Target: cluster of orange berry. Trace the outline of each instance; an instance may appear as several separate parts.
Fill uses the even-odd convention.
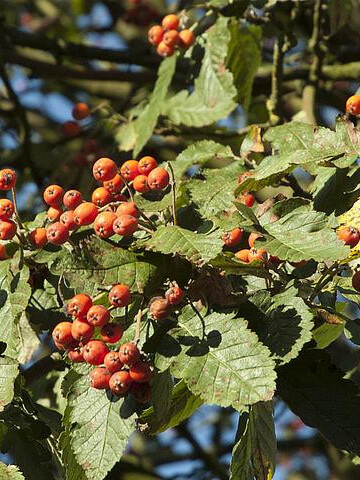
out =
[[[186,29],[179,31],[180,20],[178,16],[174,14],[169,14],[164,17],[162,21],[162,25],[156,25],[150,28],[148,35],[149,42],[153,45],[157,47],[157,53],[163,57],[168,57],[173,55],[176,47],[178,47],[186,49],[193,45],[195,41],[195,36],[192,30]]]
[[[248,238],[249,249],[242,249],[235,253],[235,257],[245,263],[250,263],[257,260],[257,261],[266,262],[268,258],[267,254],[266,249],[262,248],[256,249],[255,244],[256,239],[263,237],[260,233],[256,232],[251,232]],[[244,231],[241,227],[237,227],[233,229],[224,233],[222,237],[222,240],[225,246],[231,248],[238,247],[242,240],[243,239]],[[280,262],[277,257],[271,256],[269,260],[273,263],[276,263]]]
[[[180,287],[176,285],[172,285],[165,293],[164,297],[160,296],[153,297],[150,302],[149,307],[149,311],[152,318],[157,321],[162,320],[168,317],[173,307],[179,305],[182,301],[184,297],[184,291]]]
[[[94,232],[101,238],[108,238],[115,234],[123,236],[131,236],[138,230],[140,211],[137,207],[135,202],[129,201],[121,191],[132,188],[139,193],[145,193],[151,190],[163,190],[169,183],[169,173],[162,167],[158,166],[156,161],[153,157],[147,156],[138,160],[128,160],[121,166],[119,174],[117,165],[111,158],[103,157],[96,161],[93,166],[93,177],[104,184],[92,192],[91,202],[84,201],[81,192],[74,190],[65,191],[60,185],[51,185],[45,189],[43,197],[45,202],[49,205],[47,216],[48,220],[53,223],[46,229],[37,229],[37,234],[35,246],[39,248],[43,247],[47,241],[56,245],[60,245],[67,241],[71,232],[79,227],[93,224]],[[63,205],[67,210],[63,211]]]
[[[85,362],[96,367],[90,373],[91,387],[98,389],[110,389],[115,395],[123,396],[130,390],[136,400],[142,403],[148,401],[151,391],[149,382],[153,375],[153,370],[150,364],[141,353],[135,343],[131,342],[122,344],[119,350],[110,350],[107,344],[114,344],[120,341],[123,335],[123,330],[120,324],[111,321],[110,309],[126,307],[131,303],[131,296],[130,289],[124,284],[113,285],[109,292],[108,299],[112,307],[108,308],[100,304],[93,304],[91,297],[83,293],[75,295],[68,303],[67,308],[68,314],[72,316],[72,321],[64,321],[59,323],[52,332],[52,337],[57,348],[61,350],[65,350],[70,361],[77,363]],[[96,329],[100,329],[98,334],[99,338],[93,338]]]
[[[77,121],[83,120],[89,116],[91,112],[90,108],[87,104],[83,102],[75,103],[72,113],[74,120],[70,120],[62,124],[61,129],[63,134],[68,137],[75,137],[79,135],[81,131],[81,127]]]
[[[13,202],[6,198],[2,198],[0,201],[0,240],[11,240],[15,235],[17,231],[17,224],[12,220],[15,210]],[[4,191],[8,191],[14,188],[16,183],[17,176],[15,171],[11,169],[2,169],[0,172],[0,190]],[[2,244],[0,248],[0,259],[4,259],[7,258],[6,249],[5,245]]]
[[[251,208],[254,204],[255,203],[255,199],[254,195],[250,192],[243,192],[236,200],[241,203],[246,205],[246,206]],[[247,171],[238,176],[238,180],[237,180],[239,185],[243,183],[246,179],[247,178],[253,174],[249,171]]]

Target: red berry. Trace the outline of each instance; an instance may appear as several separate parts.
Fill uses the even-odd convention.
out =
[[[90,114],[90,110],[89,106],[86,103],[82,102],[78,102],[80,103],[76,103],[72,111],[72,115],[75,120],[82,120],[89,116]]]
[[[138,165],[138,169],[140,173],[147,176],[153,169],[157,167],[157,163],[155,159],[153,157],[149,156],[143,156],[139,161]]]
[[[260,262],[266,261],[267,257],[267,253],[265,249],[263,248],[258,249],[252,248],[251,250],[250,248],[248,255],[248,259],[249,263],[250,263],[257,260],[258,261],[262,261]]]
[[[103,341],[99,340],[90,340],[83,348],[83,356],[85,361],[90,364],[95,365],[101,365],[104,361],[104,359],[109,350],[107,346]]]
[[[110,192],[104,187],[98,187],[93,191],[91,199],[93,203],[99,207],[102,207],[106,205],[112,201],[112,196]]]
[[[109,382],[111,377],[111,373],[106,370],[106,368],[102,367],[95,367],[90,373],[90,384],[92,388],[99,389],[108,389],[109,387]]]
[[[356,271],[352,278],[352,285],[355,290],[359,292],[360,292],[360,271]]]
[[[129,372],[125,371],[120,371],[113,373],[110,379],[109,384],[111,390],[114,394],[119,396],[124,394],[129,390],[132,383],[132,380],[129,374]]]
[[[165,297],[171,305],[178,305],[182,300],[184,296],[184,291],[179,287],[170,287],[165,293]]]
[[[69,230],[73,230],[78,227],[75,221],[75,215],[73,210],[68,210],[61,214],[60,219],[60,223],[61,223]]]
[[[244,230],[238,227],[234,229],[223,234],[222,239],[223,243],[228,247],[233,247],[237,245],[241,242],[243,235]]]
[[[88,310],[87,315],[87,322],[92,325],[97,327],[101,327],[105,325],[109,322],[110,318],[110,313],[108,309],[102,305],[94,305]]]
[[[131,342],[127,342],[129,343],[125,343],[120,347],[119,352],[119,358],[122,363],[129,366],[138,362],[140,358],[140,352],[138,348],[135,343]]]
[[[134,382],[131,386],[130,391],[134,398],[137,402],[143,404],[148,403],[151,397],[151,386],[147,383],[138,383]]]
[[[360,238],[360,232],[357,228],[353,227],[341,226],[343,227],[340,227],[337,233],[339,239],[345,242],[346,245],[351,245],[349,246],[353,247],[359,242]]]
[[[158,25],[154,25],[156,26],[151,27],[148,33],[148,39],[151,44],[157,46],[161,41],[164,34],[164,31],[162,27]]]
[[[118,324],[112,323],[108,323],[108,324],[102,327],[100,331],[100,335],[102,339],[103,340],[108,343],[115,343],[119,341],[122,337],[123,335],[123,331],[122,327]]]
[[[249,236],[248,241],[250,248],[255,248],[255,241],[258,239],[263,237],[263,235],[257,232],[251,232]]]
[[[73,121],[68,121],[61,125],[61,127],[62,133],[66,136],[70,138],[78,136],[80,134],[81,128],[79,124],[77,122]]]
[[[63,188],[58,185],[49,185],[45,190],[43,196],[45,203],[46,203],[50,206],[57,207],[61,205],[64,196],[64,192]]]
[[[169,183],[169,175],[167,171],[162,167],[157,167],[151,171],[148,176],[148,184],[151,190],[161,190],[165,188]]]
[[[61,323],[57,324],[52,333],[52,337],[55,343],[59,344],[65,349],[72,344],[73,344],[74,340],[74,339],[71,332],[72,324],[71,322],[59,322]]]
[[[120,371],[123,366],[123,365],[120,359],[117,351],[111,351],[105,356],[104,360],[104,364],[106,368],[110,373],[114,373],[118,371]]]
[[[114,221],[113,226],[114,232],[119,235],[126,236],[131,236],[138,228],[138,220],[134,217],[130,215],[121,215]]]
[[[0,200],[0,219],[3,220],[7,220],[11,218],[14,212],[14,206],[12,202],[8,199],[4,198]]]
[[[35,229],[29,233],[29,239],[32,245],[37,248],[42,248],[48,243],[47,236],[47,232],[45,228],[40,227]]]
[[[11,189],[15,187],[16,182],[17,178],[17,175],[15,171],[11,169],[4,169],[0,170],[0,190],[4,190],[6,191]]]
[[[97,235],[101,238],[108,238],[115,234],[114,233],[113,224],[117,217],[115,213],[110,211],[105,211],[99,214],[98,214],[94,222],[93,227]]]
[[[164,35],[162,40],[167,46],[171,47],[175,47],[177,44],[179,40],[179,34],[177,30],[168,30]]]
[[[116,211],[116,216],[129,215],[134,217],[138,217],[140,216],[140,212],[135,202],[122,202],[118,207]]]
[[[89,225],[93,223],[98,213],[98,207],[91,202],[84,202],[79,205],[74,211],[74,219],[77,225],[82,226]]]
[[[123,284],[118,284],[114,286],[113,286],[110,291],[108,297],[111,304],[117,308],[124,307],[130,304],[131,300],[131,293],[129,287]]]
[[[9,240],[13,238],[16,232],[17,228],[16,223],[11,220],[0,220],[0,239],[3,240]]]
[[[349,97],[346,103],[346,112],[352,115],[356,116],[360,114],[360,95],[354,95],[350,97]]]
[[[162,21],[162,27],[166,30],[177,30],[179,26],[180,22],[180,20],[178,16],[174,14],[169,14],[165,16]]]
[[[69,231],[62,223],[58,222],[51,224],[47,229],[47,234],[46,232],[48,242],[49,242],[55,245],[60,245],[64,243],[68,240],[69,236]]]
[[[122,177],[126,179],[127,181],[131,181],[139,174],[138,165],[139,162],[135,160],[127,160],[121,167],[121,173]]]
[[[160,320],[164,319],[169,316],[171,310],[171,306],[168,299],[166,298],[158,297],[154,297],[151,301],[149,308],[150,315],[151,315],[154,320]]]
[[[134,179],[133,184],[133,186],[134,190],[140,193],[145,193],[149,191],[149,188],[146,175],[139,175]]]
[[[179,35],[178,42],[181,47],[186,49],[190,47],[194,44],[195,40],[195,36],[193,32],[191,30],[185,29],[179,33]]]
[[[120,192],[124,185],[124,184],[123,180],[119,174],[116,174],[112,179],[103,182],[103,186],[109,193],[114,194]]]
[[[174,48],[175,47],[166,45],[162,40],[157,47],[157,52],[160,56],[165,57],[169,57],[173,55],[174,51]]]
[[[84,344],[88,342],[91,338],[94,332],[94,327],[86,322],[79,319],[75,319],[72,325],[71,333],[75,340],[77,340],[79,343]]]
[[[250,208],[254,205],[255,201],[255,199],[254,195],[248,192],[246,193],[245,193],[238,198],[238,201],[243,204]]]
[[[235,257],[239,260],[243,261],[241,262],[249,263],[249,254],[250,250],[248,249],[243,249],[235,253]]]
[[[116,164],[111,158],[103,157],[96,161],[93,167],[93,175],[95,179],[102,182],[110,180],[115,177],[117,172],[117,168]]]
[[[67,353],[69,360],[73,362],[74,363],[83,363],[84,361],[82,350],[81,348],[75,348],[77,349],[69,350]]]
[[[59,221],[60,218],[63,211],[61,207],[49,207],[49,208],[47,211],[47,217],[51,223],[52,222]]]
[[[66,208],[73,210],[79,205],[82,203],[83,199],[81,192],[77,190],[69,190],[64,194],[63,198],[63,202]]]
[[[75,295],[69,302],[67,306],[67,310],[70,315],[77,317],[84,317],[92,306],[92,300],[90,296],[86,294],[82,293]]]
[[[129,373],[132,380],[138,383],[146,383],[150,381],[153,376],[153,371],[149,363],[144,361],[140,361],[130,367]]]

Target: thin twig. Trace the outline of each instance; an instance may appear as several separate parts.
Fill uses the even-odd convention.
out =
[[[141,306],[136,317],[136,325],[134,341],[136,343],[138,343],[140,338],[140,331],[142,316],[142,306]]]
[[[171,162],[167,162],[168,170],[169,168],[170,178],[170,182],[172,198],[172,207],[173,225],[177,225],[176,208],[176,185],[174,171]]]

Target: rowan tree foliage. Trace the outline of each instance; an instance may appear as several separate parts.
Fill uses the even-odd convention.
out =
[[[274,403],[281,400],[307,425],[318,429],[321,450],[331,449],[330,463],[338,478],[358,478],[357,464],[360,453],[360,406],[358,365],[360,280],[358,275],[360,133],[358,129],[359,97],[346,104],[346,100],[357,92],[360,69],[360,4],[355,0],[210,0],[203,2],[148,0],[105,1],[79,0],[0,0],[0,142],[1,148],[0,199],[0,348],[0,446],[9,464],[0,463],[0,479],[156,479],[155,466],[182,457],[169,449],[163,457],[157,435],[170,429],[189,442],[202,465],[190,478],[268,480],[274,477],[277,450],[273,414]],[[203,449],[192,434],[188,419],[206,404],[219,406],[211,452]],[[238,421],[236,439],[224,447],[221,432],[235,411]],[[166,22],[148,37],[149,28],[174,14]],[[66,108],[70,117],[65,121],[60,115]],[[231,450],[230,466],[224,455]]]

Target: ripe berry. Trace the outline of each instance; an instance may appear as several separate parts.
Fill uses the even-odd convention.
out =
[[[239,202],[245,205],[250,208],[254,205],[255,201],[255,199],[254,195],[248,192],[247,192],[243,194],[238,198],[238,200]]]
[[[109,382],[111,377],[111,373],[106,370],[106,368],[102,367],[95,367],[90,373],[90,384],[92,388],[99,389],[108,389],[109,387]]]
[[[138,226],[138,220],[134,217],[130,215],[121,215],[114,221],[113,226],[114,232],[119,235],[126,236],[131,236],[137,230]]]
[[[266,261],[267,257],[267,253],[265,249],[263,248],[257,249],[253,248],[249,250],[248,257],[249,263],[250,263],[256,260],[261,261],[261,262]]]
[[[72,111],[72,115],[75,120],[82,120],[89,116],[90,114],[90,110],[89,106],[85,103],[84,102],[80,102],[75,104],[73,109]]]
[[[55,343],[59,344],[65,349],[69,346],[74,342],[74,339],[71,332],[72,324],[71,322],[59,322],[61,323],[57,324],[52,333],[52,337]]]
[[[49,208],[47,211],[47,217],[51,223],[59,220],[61,215],[63,212],[62,208],[60,207],[49,207]]]
[[[157,52],[160,56],[164,57],[168,57],[173,55],[174,51],[174,48],[175,47],[166,45],[162,40],[157,47]]]
[[[134,190],[140,193],[145,193],[149,191],[149,187],[147,181],[147,176],[145,175],[139,175],[134,179],[133,184],[133,186]]]
[[[114,373],[118,371],[120,371],[123,366],[123,364],[120,359],[117,351],[111,351],[105,356],[104,360],[104,364],[106,368],[110,373]]]
[[[115,177],[117,172],[117,168],[116,164],[111,158],[103,157],[96,161],[93,167],[93,175],[95,179],[102,182],[110,180]]]
[[[86,322],[79,319],[75,319],[72,325],[71,333],[75,340],[76,340],[82,344],[84,344],[88,342],[91,338],[94,332],[94,327]]]
[[[91,325],[99,327],[102,327],[108,323],[110,319],[110,313],[107,308],[102,305],[94,305],[88,310],[87,315],[87,322]]]
[[[69,231],[62,223],[58,222],[51,224],[47,229],[47,234],[46,232],[48,242],[49,242],[55,245],[60,245],[64,243],[68,240],[69,236]]]
[[[3,240],[9,240],[13,238],[16,232],[17,228],[16,223],[11,220],[0,220],[0,239]]]
[[[76,222],[75,221],[75,215],[73,210],[68,210],[61,214],[60,219],[59,221],[69,230],[74,230],[77,226]]]
[[[352,285],[355,290],[359,292],[360,292],[360,271],[356,271],[352,278]]]
[[[102,339],[103,340],[108,343],[115,343],[119,341],[122,337],[123,335],[123,331],[122,327],[118,324],[112,323],[108,323],[108,324],[102,327],[100,331],[100,335]]]
[[[179,42],[178,42],[181,47],[186,49],[190,47],[194,44],[195,40],[195,36],[192,30],[184,29],[179,34]]]
[[[162,40],[167,46],[171,47],[175,47],[177,44],[179,40],[179,34],[177,30],[170,30],[166,32],[165,33]]]
[[[169,14],[164,17],[162,21],[162,27],[166,30],[177,30],[179,26],[180,22],[180,20],[178,16],[174,14]]]
[[[243,261],[241,262],[249,263],[249,254],[250,250],[248,249],[243,249],[235,253],[235,257],[239,260]]]
[[[66,136],[70,138],[78,136],[81,130],[81,128],[79,124],[74,121],[68,121],[61,125],[61,127],[62,133]]]
[[[99,145],[96,139],[90,138],[89,138],[85,140],[83,146],[83,151],[86,153],[97,153],[99,150]]]
[[[102,187],[98,187],[93,191],[91,201],[96,205],[99,207],[102,207],[106,205],[112,201],[112,196],[108,190],[106,188]]]
[[[120,192],[123,187],[124,183],[123,180],[119,174],[116,174],[113,178],[107,181],[103,182],[103,186],[109,193],[114,194]]]
[[[224,233],[222,237],[222,240],[226,246],[231,247],[233,247],[237,245],[241,242],[243,235],[243,229],[238,227],[230,231]]]
[[[146,383],[138,383],[134,382],[131,386],[130,391],[134,398],[137,402],[143,404],[148,403],[151,397],[151,388],[150,384]]]
[[[75,295],[69,302],[67,306],[67,310],[70,315],[77,317],[84,317],[92,306],[92,300],[90,296],[86,294],[82,293]]]
[[[159,25],[155,25],[149,29],[148,35],[148,39],[151,44],[157,46],[161,41],[164,34],[164,32],[163,28]]]
[[[173,286],[168,289],[165,293],[165,297],[171,305],[178,305],[182,300],[184,296],[184,291],[179,287]]]
[[[114,394],[119,396],[124,394],[129,390],[132,383],[132,380],[129,374],[129,372],[125,371],[119,371],[112,374],[112,375],[109,382],[109,386],[111,390]]]
[[[140,212],[135,202],[122,202],[118,207],[116,211],[116,215],[119,216],[126,215],[130,215],[134,217],[138,217],[140,216]]]
[[[263,236],[263,235],[257,232],[251,232],[248,239],[248,243],[250,247],[251,248],[255,248],[255,242],[258,238],[262,238]]]
[[[47,232],[45,228],[40,227],[35,229],[29,233],[29,239],[32,245],[37,248],[42,248],[48,243],[47,236]]]
[[[74,219],[77,225],[82,226],[89,225],[93,223],[98,213],[98,207],[91,202],[84,202],[79,205],[74,211]]]
[[[171,310],[171,306],[168,299],[166,298],[158,297],[154,297],[151,301],[150,305],[149,306],[149,310],[150,314],[154,320],[161,320],[167,318]]]
[[[349,246],[353,247],[359,242],[360,238],[360,232],[357,228],[353,227],[341,226],[343,227],[340,227],[337,233],[339,239],[345,242],[346,245],[351,245]]]
[[[90,340],[83,348],[83,356],[85,361],[90,364],[95,365],[101,365],[104,361],[104,359],[109,350],[107,346],[103,341],[99,340]]]
[[[84,361],[82,350],[81,348],[78,348],[70,350],[67,353],[69,360],[73,362],[74,363],[83,363]]]
[[[122,363],[129,366],[138,362],[140,358],[140,352],[138,348],[135,343],[131,342],[127,342],[129,343],[125,343],[120,347],[119,352],[119,358]]]
[[[1,170],[0,171],[0,190],[4,190],[6,191],[11,189],[15,187],[17,176],[16,172],[14,170],[10,169],[3,169]]]
[[[153,169],[157,167],[157,163],[155,159],[153,157],[149,156],[145,156],[140,159],[138,165],[138,169],[140,173],[147,176]]]
[[[64,192],[63,188],[58,185],[49,185],[45,190],[43,196],[45,203],[46,203],[50,206],[57,207],[61,204],[64,196]]]
[[[7,251],[6,246],[5,244],[0,244],[0,260],[5,260],[9,258]]]
[[[151,190],[161,190],[165,188],[168,184],[169,182],[169,175],[167,171],[162,167],[157,167],[151,171],[148,176],[148,184]]]
[[[117,217],[115,213],[110,211],[105,211],[98,214],[94,222],[93,227],[97,235],[101,238],[108,238],[115,234],[114,233],[113,224]]]
[[[144,361],[140,361],[130,367],[129,373],[132,380],[138,383],[146,383],[150,381],[153,376],[153,371],[149,363]]]
[[[138,161],[134,160],[128,160],[122,165],[120,170],[122,177],[126,179],[127,181],[131,181],[138,175],[139,175],[138,165]]]
[[[346,112],[352,115],[356,115],[355,116],[360,114],[360,95],[354,95],[350,97],[349,97],[346,103]]]
[[[8,199],[4,198],[0,200],[0,219],[2,220],[6,220],[10,219],[14,212],[14,206],[12,202]]]
[[[81,192],[77,190],[69,190],[64,194],[63,198],[63,202],[66,208],[73,210],[79,205],[82,203],[83,199]]]
[[[129,287],[123,284],[118,284],[114,286],[113,286],[110,291],[108,297],[111,304],[112,305],[118,308],[123,307],[124,307],[130,304],[131,300],[131,293]]]

